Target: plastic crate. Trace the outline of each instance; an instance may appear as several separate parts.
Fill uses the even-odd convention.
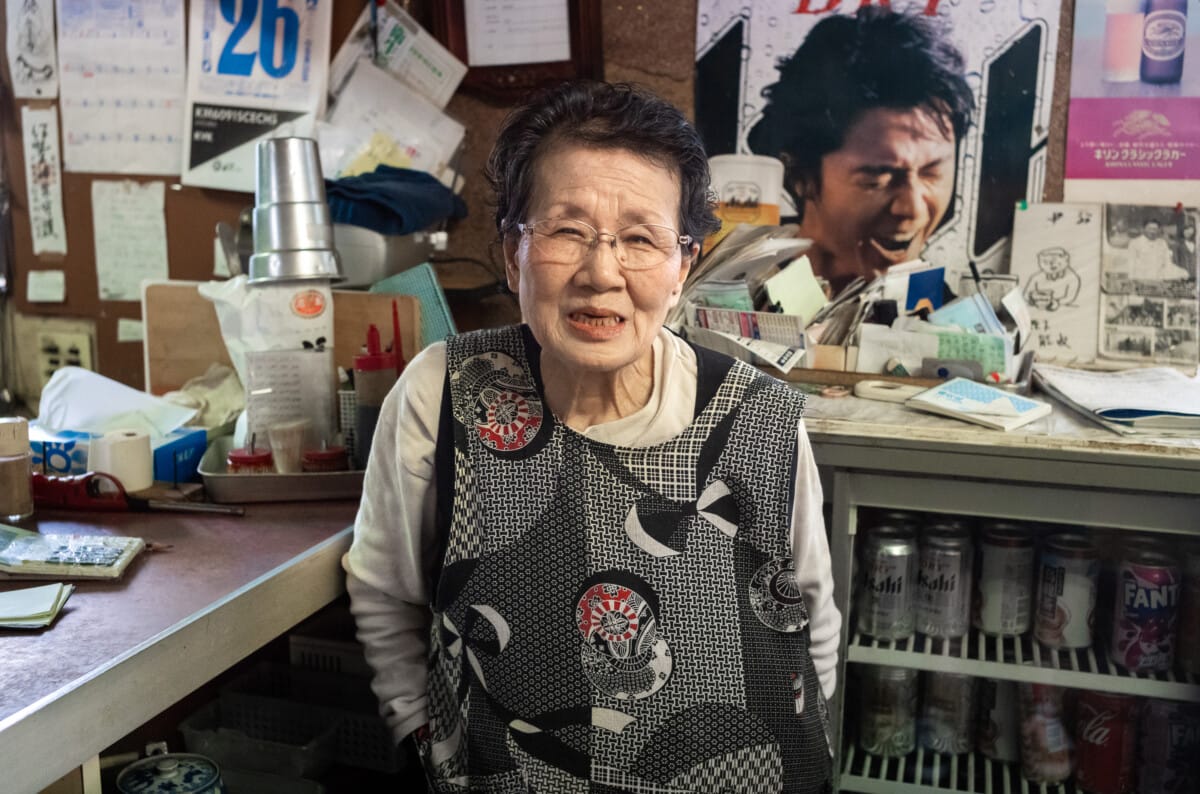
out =
[[[327,712],[336,722],[335,760],[343,765],[389,773],[395,773],[404,767],[404,756],[396,746],[390,730],[378,712],[377,702],[367,679],[349,675],[304,669],[263,662],[229,684],[221,693],[222,703],[244,700],[282,699]]]
[[[221,776],[228,794],[325,794],[326,789],[321,783],[303,778],[287,777],[268,773],[229,768],[221,768]]]
[[[293,634],[288,636],[289,650],[289,661],[293,667],[346,675],[369,679],[373,674],[365,659],[361,645],[355,641]]]
[[[227,697],[223,694],[219,700],[208,704],[184,720],[180,726],[187,751],[204,755],[216,761],[220,766],[292,777],[316,777],[327,769],[336,757],[338,733],[337,716],[329,710],[272,698]]]

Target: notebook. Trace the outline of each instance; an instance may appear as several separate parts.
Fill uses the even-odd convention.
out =
[[[993,428],[1008,431],[1025,425],[1051,413],[1052,408],[1049,403],[1027,398],[964,378],[954,378],[914,396],[907,400],[905,405],[913,408],[951,417]]]

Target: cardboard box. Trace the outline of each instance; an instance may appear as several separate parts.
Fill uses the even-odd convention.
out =
[[[100,435],[76,431],[50,432],[35,423],[30,423],[29,432],[34,470],[53,475],[70,475],[88,472],[88,451],[90,440]],[[165,482],[185,482],[198,479],[198,466],[207,444],[206,430],[195,428],[180,428],[168,435],[151,440],[154,480]]]

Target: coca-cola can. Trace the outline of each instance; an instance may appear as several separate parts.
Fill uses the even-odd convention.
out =
[[[896,640],[906,638],[913,634],[915,626],[914,593],[916,585],[918,558],[916,534],[912,528],[892,525],[876,526],[866,534],[863,548],[862,561],[864,575],[857,602],[857,627],[860,632],[880,640]]]
[[[1070,736],[1064,721],[1063,702],[1063,688],[1051,685],[1027,682],[1018,683],[1021,748],[1021,764],[1023,776],[1032,781],[1042,783],[1055,783],[1067,780],[1073,771],[1074,754]]]
[[[925,672],[923,694],[919,724],[919,735],[922,746],[939,753],[958,754],[969,752],[973,745],[973,738],[976,677],[966,674],[943,672]]]
[[[1182,593],[1180,603],[1180,610],[1176,636],[1176,660],[1178,668],[1188,673],[1200,675],[1200,546],[1193,545],[1188,547],[1185,556]]]
[[[860,700],[859,745],[865,752],[886,757],[903,757],[914,751],[916,740],[917,691],[918,672],[914,669],[873,665],[860,665]]]
[[[1149,548],[1133,547],[1126,552],[1117,572],[1114,605],[1114,617],[1110,657],[1116,663],[1132,671],[1145,672],[1166,672],[1172,668],[1174,653],[1174,641],[1177,628],[1180,587],[1180,568],[1167,556]]]
[[[1200,773],[1197,768],[1200,751],[1200,704],[1152,699],[1145,701],[1142,709],[1137,790],[1143,794],[1194,794],[1200,787]]]
[[[1052,648],[1082,648],[1092,646],[1093,626],[1099,566],[1095,547],[1086,535],[1065,533],[1049,536],[1042,551],[1038,577],[1037,608],[1035,619],[1035,636],[1041,643]]]
[[[917,630],[931,637],[954,638],[965,636],[970,628],[970,595],[972,591],[973,549],[969,529],[949,522],[942,522],[925,526],[920,541],[916,612],[917,616]]]
[[[1032,533],[1026,528],[1013,523],[995,522],[984,527],[981,535],[979,574],[976,579],[973,625],[985,633],[996,635],[1019,635],[1029,631],[1032,621],[1033,579],[1035,551]]]
[[[1138,720],[1138,702],[1133,696],[1086,690],[1080,693],[1076,705],[1075,737],[1077,762],[1076,783],[1092,794],[1131,794],[1134,784],[1134,764],[1137,742]]]
[[[977,723],[976,742],[981,753],[992,760],[1007,763],[1016,763],[1020,758],[1020,747],[1016,682],[996,679],[980,679],[977,685]]]

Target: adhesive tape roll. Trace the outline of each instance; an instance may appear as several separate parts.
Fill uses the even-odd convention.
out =
[[[116,478],[127,491],[137,491],[150,487],[153,482],[153,468],[150,438],[143,430],[119,429],[107,433],[102,437],[91,440],[89,445],[88,466],[90,470],[109,474]]]

